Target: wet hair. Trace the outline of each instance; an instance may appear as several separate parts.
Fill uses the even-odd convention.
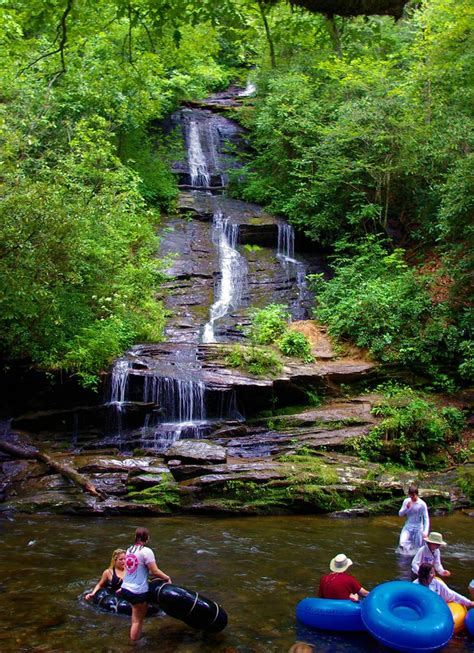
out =
[[[418,575],[419,583],[423,585],[428,586],[430,581],[430,576],[434,565],[427,563],[423,563],[419,566]]]
[[[135,543],[145,543],[148,541],[149,537],[149,533],[148,529],[143,527],[140,527],[136,529],[135,534]]]
[[[414,494],[418,495],[419,491],[418,486],[414,484],[411,484],[408,488],[408,494],[410,495]]]
[[[126,554],[125,550],[120,548],[116,548],[112,553],[112,554],[109,566],[110,569],[114,569],[116,561],[120,554]]]

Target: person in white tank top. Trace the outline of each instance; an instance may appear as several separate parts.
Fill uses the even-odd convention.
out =
[[[153,551],[146,545],[149,540],[149,531],[145,528],[137,528],[135,534],[135,543],[127,549],[125,563],[125,574],[120,591],[120,596],[132,604],[130,638],[133,642],[140,638],[144,620],[147,610],[148,577],[158,578],[171,583],[171,578],[157,567]]]

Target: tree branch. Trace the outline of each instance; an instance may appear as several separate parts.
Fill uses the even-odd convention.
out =
[[[8,455],[13,458],[28,459],[35,459],[45,464],[59,474],[70,480],[84,491],[103,500],[107,498],[106,494],[98,490],[91,481],[81,474],[70,465],[58,463],[47,454],[33,447],[26,448],[1,440],[0,441],[0,451]]]
[[[39,61],[43,59],[58,53],[60,54],[61,64],[61,70],[53,76],[54,81],[61,75],[65,73],[66,71],[64,52],[67,42],[67,18],[72,9],[74,4],[74,0],[67,0],[67,5],[62,15],[58,26],[56,32],[57,35],[55,41],[60,34],[59,45],[57,49],[40,56],[19,71],[18,75],[20,75]]]

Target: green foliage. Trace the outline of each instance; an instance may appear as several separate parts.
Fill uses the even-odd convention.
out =
[[[84,384],[93,386],[99,372],[134,342],[161,339],[164,320],[164,309],[155,298],[163,277],[164,262],[157,260],[159,214],[149,206],[172,207],[176,194],[176,184],[169,170],[172,149],[159,130],[148,127],[168,114],[182,99],[205,95],[211,87],[222,87],[229,81],[229,72],[215,61],[219,51],[218,36],[212,25],[194,20],[199,12],[210,18],[210,5],[204,8],[188,3],[150,5],[146,0],[125,4],[120,1],[95,4],[93,12],[85,3],[73,3],[72,12],[56,3],[3,3],[1,39],[3,59],[0,81],[4,91],[0,111],[2,127],[3,199],[0,230],[0,273],[3,288],[0,297],[0,356],[25,357],[42,366],[78,374]],[[227,2],[212,13],[232,22],[235,12]]]
[[[128,166],[137,172],[140,178],[140,190],[142,195],[147,202],[153,203],[168,210],[172,208],[177,196],[176,180],[171,172],[170,159],[172,150],[171,145],[165,148],[158,138],[154,139],[146,133],[144,129],[140,128],[124,134],[119,144],[120,159]]]
[[[253,252],[257,252],[262,250],[262,247],[258,245],[254,244],[255,245],[249,244],[245,244],[243,248],[248,252],[250,253]]]
[[[474,470],[471,466],[463,468],[462,466],[458,471],[458,482],[459,486],[468,498],[474,501]]]
[[[363,458],[369,460],[398,462],[408,467],[412,467],[416,464],[428,467],[439,467],[440,453],[444,454],[444,465],[446,461],[446,454],[455,459],[459,456],[458,446],[465,423],[465,418],[461,410],[451,407],[439,408],[434,402],[424,398],[408,388],[400,388],[371,410],[373,414],[383,419],[367,436],[358,439],[352,443],[359,455]]]
[[[232,367],[240,367],[247,370],[252,374],[259,376],[272,375],[278,374],[282,369],[282,365],[281,361],[273,351],[261,347],[234,345],[225,358],[225,363]]]
[[[397,249],[390,254],[380,242],[371,236],[358,244],[343,242],[339,244],[334,266],[335,274],[331,280],[324,282],[319,276],[312,280],[317,299],[316,317],[329,325],[329,334],[337,338],[352,340],[357,346],[368,349],[374,357],[386,363],[398,363],[439,377],[439,366],[454,363],[463,365],[462,370],[469,371],[466,355],[470,353],[468,347],[463,342],[466,327],[453,321],[453,316],[446,304],[433,302],[428,291],[429,279],[419,274],[405,263],[403,250]]]
[[[314,359],[311,353],[311,346],[307,337],[302,333],[295,331],[287,330],[278,341],[278,346],[280,350],[285,356],[289,356],[301,358],[304,362],[309,363],[313,361]]]
[[[250,313],[251,321],[251,325],[248,330],[248,334],[252,342],[257,345],[264,345],[273,343],[287,330],[287,322],[290,316],[285,306],[281,304],[271,304],[262,309],[256,309]]]

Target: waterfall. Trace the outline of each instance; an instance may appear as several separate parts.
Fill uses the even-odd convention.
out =
[[[295,235],[293,227],[286,223],[278,223],[278,232],[277,255],[279,258],[283,258],[285,261],[294,262],[294,243]]]
[[[205,156],[202,148],[198,124],[196,120],[191,120],[188,133],[188,158],[191,181],[191,185],[194,187],[210,187],[211,177]]]
[[[205,405],[204,401],[205,387],[203,382],[153,375],[146,375],[143,390],[143,399],[144,403],[153,402],[162,409],[164,420],[175,423],[199,421],[205,420]]]
[[[127,359],[119,359],[115,361],[112,369],[111,378],[111,388],[109,404],[115,406],[118,412],[121,412],[123,405],[126,401],[129,371],[131,369],[132,365],[131,361]]]
[[[304,302],[307,298],[308,289],[306,279],[307,270],[305,264],[295,258],[294,248],[295,234],[293,227],[286,223],[278,223],[277,257],[281,262],[286,274],[287,280],[290,284],[293,276],[296,283],[298,294],[296,301],[291,307],[292,319],[305,319],[307,316],[307,311],[304,306]]]
[[[256,85],[250,81],[247,81],[246,86],[244,90],[239,92],[238,95],[240,97],[248,97],[254,95],[256,92]]]
[[[229,311],[231,307],[236,307],[240,301],[246,277],[246,262],[236,249],[238,238],[238,225],[231,224],[228,220],[224,218],[222,212],[216,211],[213,218],[213,239],[217,246],[219,254],[220,270],[221,278],[216,300],[211,307],[209,321],[205,324],[202,337],[202,343],[211,343],[216,342],[214,327],[215,321],[225,316]]]

